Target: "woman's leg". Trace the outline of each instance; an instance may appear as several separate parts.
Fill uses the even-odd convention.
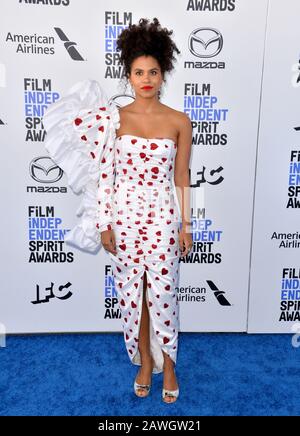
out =
[[[140,352],[141,358],[141,366],[137,377],[136,382],[140,384],[150,384],[153,367],[153,363],[151,355],[150,346],[149,316],[149,313],[146,300],[147,277],[145,272],[143,282],[143,299],[142,308],[141,323],[140,327],[138,347]],[[146,394],[145,390],[139,388],[138,393],[142,396]]]
[[[147,305],[146,300],[146,295],[147,281],[145,273],[143,279],[144,280],[143,285],[143,297],[142,310],[140,330],[139,339],[139,352],[140,350],[142,364],[151,360],[150,347],[150,342],[149,319],[149,314]]]
[[[163,387],[166,389],[171,390],[175,390],[179,387],[178,386],[175,373],[174,370],[174,364],[171,358],[163,351],[164,363],[164,367],[163,365],[164,370]],[[166,402],[171,402],[176,401],[176,398],[170,396],[166,396],[165,399]]]

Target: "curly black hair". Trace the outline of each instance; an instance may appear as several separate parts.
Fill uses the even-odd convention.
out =
[[[153,22],[149,22],[149,19],[145,18],[140,18],[138,24],[131,24],[120,33],[116,42],[116,50],[121,51],[120,58],[121,63],[124,67],[125,77],[128,78],[130,74],[132,63],[138,56],[149,55],[155,58],[160,65],[162,76],[165,77],[165,72],[169,72],[174,69],[173,61],[176,60],[174,56],[175,51],[179,54],[181,53],[174,42],[170,37],[173,31],[166,28],[162,28],[158,19],[153,17]]]

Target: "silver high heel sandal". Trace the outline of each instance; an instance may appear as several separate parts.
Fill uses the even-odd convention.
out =
[[[134,390],[136,395],[141,398],[143,397],[147,397],[149,394],[151,386],[151,384],[138,384],[135,380],[134,383]],[[145,390],[147,392],[143,395],[140,395],[138,392],[139,389]]]
[[[177,399],[179,395],[179,388],[175,389],[177,390],[173,390],[165,389],[163,387],[162,392],[162,398],[165,403],[172,403],[176,402]],[[175,401],[165,401],[165,399],[167,396],[171,397],[175,397]],[[175,374],[175,370],[174,368],[174,372]]]
[[[141,398],[142,397],[147,397],[149,395],[151,387],[151,383],[149,384],[140,384],[136,382],[136,380],[135,378],[134,385],[134,390],[136,395]],[[145,395],[142,395],[138,394],[138,390],[140,389],[146,391]],[[152,357],[152,370],[154,366],[154,362]]]
[[[163,388],[162,391],[162,397],[164,402],[167,403],[174,403],[176,401],[179,395],[179,388],[175,390],[168,390]],[[171,397],[175,397],[176,399],[175,401],[165,401],[165,399],[167,396]]]

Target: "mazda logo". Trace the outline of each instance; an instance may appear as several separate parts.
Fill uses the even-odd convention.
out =
[[[188,43],[190,52],[197,57],[204,58],[208,58],[213,57],[219,54],[222,49],[223,45],[223,38],[221,33],[216,29],[205,27],[196,29],[190,34]]]
[[[29,167],[30,176],[36,181],[40,183],[54,183],[61,179],[63,175],[63,170],[54,163],[49,156],[44,156],[35,158],[30,162]]]

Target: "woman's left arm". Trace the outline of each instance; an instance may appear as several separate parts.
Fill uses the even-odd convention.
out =
[[[175,163],[174,180],[181,211],[182,225],[182,229],[180,233],[180,238],[179,242],[181,251],[183,251],[182,256],[185,256],[192,247],[192,239],[190,225],[191,221],[190,216],[190,189],[189,166],[191,151],[192,138],[193,136],[191,120],[185,113],[182,113],[179,118],[179,131]]]

